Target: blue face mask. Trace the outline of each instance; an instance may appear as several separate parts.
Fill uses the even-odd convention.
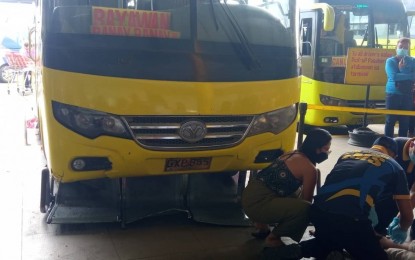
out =
[[[409,55],[409,51],[406,49],[397,49],[396,52],[398,56],[407,56]]]

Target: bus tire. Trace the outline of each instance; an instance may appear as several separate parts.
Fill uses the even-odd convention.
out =
[[[48,210],[51,200],[51,196],[50,191],[51,193],[50,185],[49,170],[50,169],[46,168],[42,170],[41,175],[41,180],[40,199],[40,212],[42,213],[46,213]]]
[[[366,125],[346,125],[346,126],[348,130],[348,131],[352,131],[357,128],[366,127],[368,126]]]

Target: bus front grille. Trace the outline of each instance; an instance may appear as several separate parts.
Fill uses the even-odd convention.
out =
[[[205,150],[223,148],[234,146],[241,142],[246,134],[249,127],[253,119],[253,116],[127,116],[124,117],[136,141],[142,146],[148,149],[157,150]],[[202,133],[199,140],[188,140],[183,133],[183,128],[190,123],[189,130],[195,132],[190,134],[198,135],[199,131],[193,129],[191,124],[194,123],[201,128]]]
[[[373,109],[385,109],[385,100],[369,100],[368,103],[368,108]],[[366,102],[365,100],[347,100],[347,103],[349,107],[364,108],[365,108]],[[351,112],[352,114],[357,115],[362,115],[365,113],[355,112]],[[372,114],[370,115],[374,115],[376,114]],[[378,115],[377,113],[376,115]]]

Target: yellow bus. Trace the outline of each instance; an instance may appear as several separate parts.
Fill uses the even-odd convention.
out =
[[[285,151],[293,149],[295,141],[297,109],[300,96],[298,33],[298,9],[294,0],[262,1],[142,0],[40,0],[38,44],[42,67],[42,83],[36,88],[42,146],[44,150],[47,166],[42,172],[40,210],[47,213],[47,223],[102,222],[117,221],[127,223],[152,215],[176,211],[185,212],[197,221],[221,224],[237,225],[248,223],[239,205],[239,196],[245,184],[246,171],[263,168]]]
[[[409,36],[411,39],[411,52],[410,50],[412,57],[415,53],[415,18],[414,20],[415,14],[415,1],[413,0],[403,0],[405,7],[408,19],[409,32]]]
[[[328,32],[322,28],[323,19],[333,19],[323,15],[322,10],[302,9],[300,13],[300,49],[302,65],[301,101],[309,104],[354,107],[385,108],[385,86],[370,86],[369,97],[366,93],[367,86],[344,84],[346,57],[348,48],[353,47],[388,48],[394,48],[399,37],[407,35],[408,29],[404,6],[400,0],[385,0],[380,2],[375,0],[364,0],[360,1],[350,0],[329,0],[323,1],[333,8],[335,14],[334,29]],[[317,110],[308,110],[304,120],[306,125],[322,126],[345,125],[352,129],[362,125],[364,115],[360,113]],[[384,115],[368,115],[366,123],[384,123]]]

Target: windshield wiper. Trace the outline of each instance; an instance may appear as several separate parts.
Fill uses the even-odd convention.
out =
[[[215,27],[217,31],[219,30],[219,26],[216,15],[214,8],[214,4],[213,1],[215,0],[210,0],[210,7],[212,15],[215,25]]]
[[[229,7],[226,0],[224,0],[224,4],[220,4],[221,7],[226,16],[227,19],[233,30],[239,42],[239,45],[236,45],[231,39],[232,44],[235,49],[235,51],[242,60],[248,70],[258,69],[261,68],[261,64],[255,55],[246,36],[242,30],[238,22],[234,16],[233,16],[232,12]],[[216,28],[218,31],[219,26],[214,8],[214,0],[210,0],[211,9]],[[225,29],[225,33],[229,39],[233,38]]]

